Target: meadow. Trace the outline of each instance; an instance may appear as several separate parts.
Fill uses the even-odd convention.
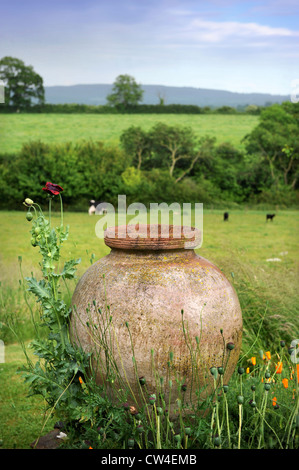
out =
[[[204,210],[203,225],[203,245],[196,251],[199,255],[210,260],[222,269],[237,291],[242,308],[244,325],[243,342],[241,356],[243,364],[249,364],[250,357],[259,355],[260,351],[272,351],[273,358],[281,340],[289,341],[298,337],[299,326],[298,319],[298,240],[299,216],[297,211],[279,211],[273,222],[267,222],[263,211],[234,210],[230,212],[230,222],[223,222],[222,211],[214,210]],[[41,398],[35,397],[27,398],[28,387],[17,373],[17,368],[26,362],[20,345],[10,330],[4,326],[13,320],[26,343],[34,338],[34,328],[31,322],[29,305],[34,310],[36,306],[33,299],[24,292],[24,277],[29,276],[31,272],[38,273],[40,260],[39,249],[30,245],[30,225],[25,217],[25,212],[2,212],[1,249],[1,309],[2,335],[5,345],[5,362],[0,365],[1,389],[1,420],[0,441],[3,448],[28,448],[30,443],[41,433],[53,428],[53,417],[44,425],[45,401]],[[75,213],[65,212],[63,221],[70,226],[70,236],[64,247],[63,259],[81,258],[81,263],[78,267],[78,278],[96,260],[109,253],[109,249],[102,240],[96,237],[95,230],[96,216],[90,216],[86,213]],[[56,212],[52,216],[53,224],[59,224],[59,216]],[[267,261],[279,258],[280,261]]]
[[[263,356],[263,351],[271,351],[273,359],[272,367],[281,359],[279,345],[282,340],[288,344],[299,335],[298,300],[298,268],[299,250],[298,243],[299,215],[297,210],[276,210],[276,216],[273,222],[266,222],[266,212],[262,210],[248,210],[245,206],[239,210],[230,210],[229,222],[223,222],[223,210],[204,209],[203,224],[203,243],[196,253],[217,265],[225,274],[235,288],[239,298],[243,314],[243,340],[239,366],[252,366],[251,358]],[[32,275],[40,276],[40,259],[39,248],[30,246],[30,223],[26,220],[24,211],[1,211],[0,300],[0,339],[4,342],[5,362],[0,363],[1,390],[0,429],[0,445],[4,448],[27,448],[34,439],[52,429],[56,417],[48,414],[45,400],[39,396],[27,397],[29,388],[17,371],[26,361],[22,345],[26,345],[27,353],[32,360],[32,351],[27,347],[35,336],[35,326],[32,318],[39,315],[39,309],[34,298],[28,294],[25,277]],[[124,130],[133,125],[149,130],[156,122],[192,127],[198,137],[208,135],[217,139],[217,143],[228,141],[237,148],[242,149],[242,138],[258,124],[258,116],[242,115],[156,115],[18,114],[1,114],[0,139],[1,153],[12,154],[19,151],[23,143],[34,140],[50,143],[75,142],[81,140],[98,140],[113,145],[119,145],[119,137]],[[283,415],[274,416],[272,406],[266,403],[264,394],[261,400],[261,407],[253,418],[247,410],[244,417],[242,445],[246,446],[250,436],[254,436],[259,447],[279,446],[282,429],[289,429],[287,443],[292,442],[294,415],[298,410],[298,387],[297,383],[297,405],[293,406],[291,392],[286,390],[277,395]],[[76,272],[78,279],[94,261],[108,254],[110,250],[95,234],[96,215],[91,217],[85,212],[64,212],[64,223],[70,226],[70,235],[64,246],[61,261],[82,258]],[[269,366],[262,358],[259,368],[251,372],[254,383],[261,382],[262,375]],[[59,225],[59,203],[53,205],[52,223]],[[260,410],[264,415],[268,405],[272,425],[258,419]],[[267,441],[264,433],[259,437],[260,425],[267,428],[271,435]],[[238,375],[233,384],[234,394],[240,384]],[[232,417],[238,418],[239,403],[237,409],[232,408]],[[202,444],[205,445],[206,433],[202,431]],[[76,280],[72,280],[70,292],[75,288]],[[178,445],[169,441],[165,445]]]
[[[258,116],[246,115],[234,115],[204,114],[200,115],[178,114],[161,115],[157,114],[105,114],[101,115],[89,114],[0,114],[0,143],[1,153],[13,153],[19,151],[25,142],[40,140],[45,143],[52,143],[73,142],[81,140],[88,140],[101,141],[118,146],[121,133],[130,126],[139,126],[147,131],[159,121],[170,125],[187,126],[192,128],[198,137],[202,137],[208,135],[217,139],[217,143],[228,142],[240,150],[243,146],[241,140],[246,134],[251,132],[258,122]]]

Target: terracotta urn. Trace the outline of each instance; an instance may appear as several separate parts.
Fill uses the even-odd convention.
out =
[[[107,384],[107,380],[114,382],[109,390],[123,390],[125,386],[131,391],[128,400],[141,405],[146,397],[140,378],[146,381],[146,393],[161,396],[174,409],[178,399],[183,392],[185,403],[194,403],[211,391],[215,377],[211,373],[211,367],[222,367],[224,371],[223,382],[227,383],[237,363],[241,347],[242,331],[242,315],[238,298],[233,287],[220,269],[210,262],[196,254],[194,249],[198,244],[199,230],[192,230],[193,238],[188,238],[188,249],[183,236],[176,236],[172,226],[168,237],[162,236],[161,226],[158,226],[158,236],[152,237],[149,230],[152,226],[139,226],[139,237],[130,236],[130,226],[112,227],[105,232],[105,242],[111,249],[110,253],[92,265],[78,282],[72,300],[74,311],[71,320],[71,335],[85,350],[93,352],[93,369],[99,384]]]

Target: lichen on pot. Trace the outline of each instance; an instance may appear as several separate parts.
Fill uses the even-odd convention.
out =
[[[93,365],[98,383],[103,384],[114,365],[115,379],[120,387],[128,385],[133,399],[140,403],[142,396],[138,376],[145,376],[148,393],[156,393],[157,377],[162,379],[165,402],[169,397],[171,381],[184,383],[186,401],[193,403],[199,399],[196,390],[200,387],[205,395],[209,392],[213,378],[209,372],[211,367],[225,366],[224,382],[227,383],[235,367],[240,353],[242,334],[242,315],[238,298],[232,286],[220,269],[210,262],[196,254],[194,250],[201,235],[198,230],[179,232],[176,227],[171,226],[168,236],[164,236],[163,227],[145,225],[136,227],[124,226],[108,229],[105,233],[105,244],[111,248],[110,253],[93,264],[80,279],[75,290],[72,301],[75,307],[71,322],[72,337],[86,350],[95,352]],[[180,393],[179,387],[172,386],[170,400],[173,408]],[[226,348],[227,343],[234,343],[233,351]],[[112,355],[115,362],[107,365]]]

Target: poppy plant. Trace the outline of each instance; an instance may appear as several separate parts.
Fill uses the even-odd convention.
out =
[[[49,194],[53,195],[57,195],[64,190],[63,189],[61,186],[60,186],[56,184],[50,183],[52,182],[47,182],[45,186],[45,187],[41,188]]]

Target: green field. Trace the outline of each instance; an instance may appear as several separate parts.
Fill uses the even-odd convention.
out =
[[[139,126],[147,130],[158,122],[163,122],[169,125],[190,126],[199,137],[207,135],[217,138],[217,143],[228,142],[238,148],[242,148],[241,140],[246,134],[251,132],[258,122],[258,116],[242,115],[220,115],[160,114],[138,114],[134,115],[126,114],[122,115],[112,114],[24,114],[0,114],[0,153],[11,153],[19,151],[23,143],[35,140],[40,140],[46,143],[74,142],[83,139],[101,141],[118,145],[119,137],[123,131],[132,125]]]
[[[274,352],[280,339],[298,337],[298,269],[299,249],[298,244],[299,214],[295,211],[279,211],[273,223],[265,223],[265,213],[258,211],[231,211],[229,223],[224,223],[222,219],[222,211],[204,210],[203,225],[203,246],[197,250],[198,254],[217,264],[224,272],[236,288],[242,308],[244,321],[243,344],[242,354],[249,353],[249,357],[257,355],[260,348]],[[25,363],[25,358],[14,337],[8,335],[4,338],[5,346],[5,363],[0,364],[1,391],[0,396],[2,403],[0,413],[1,428],[0,439],[4,448],[28,448],[29,444],[42,432],[50,430],[53,425],[52,419],[43,430],[45,404],[41,398],[26,398],[27,387],[17,373],[18,367]],[[33,339],[28,308],[24,301],[18,260],[18,256],[22,256],[22,268],[24,276],[30,275],[32,270],[38,274],[40,257],[38,249],[30,246],[30,223],[26,221],[24,212],[2,212],[0,281],[1,279],[1,307],[0,322],[6,322],[9,317],[17,318],[18,325],[25,335],[25,340]],[[65,224],[70,224],[70,236],[64,247],[63,254],[65,259],[81,257],[82,261],[78,271],[79,277],[93,261],[92,253],[97,260],[111,251],[95,234],[96,215],[91,217],[86,213],[65,213]],[[53,224],[59,225],[59,216],[55,213],[52,217]],[[268,258],[278,258],[282,261],[270,262]],[[34,308],[34,299],[29,303]]]

